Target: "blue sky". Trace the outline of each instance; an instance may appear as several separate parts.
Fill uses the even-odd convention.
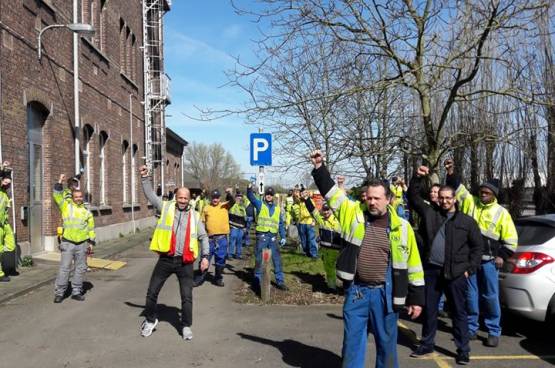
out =
[[[165,111],[172,116],[167,118],[166,125],[190,143],[198,141],[208,145],[219,141],[227,151],[231,153],[243,170],[246,179],[259,168],[250,166],[248,146],[250,134],[258,132],[258,128],[251,125],[245,125],[240,117],[232,116],[208,122],[200,122],[189,118],[182,113],[195,117],[201,116],[195,107],[217,110],[237,109],[247,97],[237,89],[230,87],[222,87],[227,81],[224,71],[233,68],[235,62],[233,56],[240,56],[242,60],[253,60],[251,50],[254,45],[251,40],[259,37],[258,25],[253,23],[247,17],[236,15],[228,1],[224,0],[180,1],[173,1],[171,11],[165,15],[165,68],[172,81],[171,105]],[[256,6],[253,0],[239,0],[240,6]],[[267,176],[272,174],[267,170]]]

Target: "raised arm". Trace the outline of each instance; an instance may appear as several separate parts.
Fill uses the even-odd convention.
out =
[[[53,197],[60,210],[62,210],[65,203],[65,202],[63,194],[63,183],[64,183],[66,179],[66,175],[65,174],[61,174],[57,183],[56,182],[53,188]]]
[[[144,194],[147,199],[157,210],[161,211],[163,206],[163,202],[155,193],[152,187],[152,184],[149,178],[148,173],[148,167],[145,165],[141,165],[138,170],[141,176],[141,180]]]
[[[415,174],[411,180],[407,193],[407,196],[409,204],[421,217],[429,206],[429,205],[425,203],[420,194],[422,180],[429,174],[429,168],[425,166],[421,166],[416,170]]]

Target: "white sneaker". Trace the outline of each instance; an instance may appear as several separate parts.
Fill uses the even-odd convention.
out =
[[[152,323],[145,319],[141,327],[142,329],[141,336],[146,337],[150,336],[152,333],[155,327],[158,323],[158,321],[156,318],[155,322]]]
[[[182,334],[183,332],[183,339],[185,340],[189,340],[193,339],[193,334],[190,328],[191,327],[183,327]]]

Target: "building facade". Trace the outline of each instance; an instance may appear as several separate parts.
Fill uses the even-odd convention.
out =
[[[146,77],[143,51],[145,3],[141,1],[112,0],[17,0],[0,2],[0,159],[10,161],[13,169],[13,226],[23,255],[56,250],[56,228],[61,225],[61,216],[52,198],[52,188],[62,172],[70,178],[81,171],[80,187],[84,190],[86,204],[93,213],[100,241],[131,232],[137,227],[144,228],[152,225],[154,212],[142,194],[137,168],[146,162],[148,130],[145,126],[145,83],[150,83]],[[96,31],[92,35],[79,34],[74,38],[73,31],[62,25],[88,23]],[[163,11],[169,10],[170,1],[162,1]],[[37,58],[39,34],[41,45],[41,59]],[[78,81],[74,78],[78,69]]]

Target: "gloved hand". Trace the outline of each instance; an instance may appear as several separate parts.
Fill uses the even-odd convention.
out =
[[[287,239],[283,238],[280,240],[280,245],[283,246],[286,244],[286,240]]]

